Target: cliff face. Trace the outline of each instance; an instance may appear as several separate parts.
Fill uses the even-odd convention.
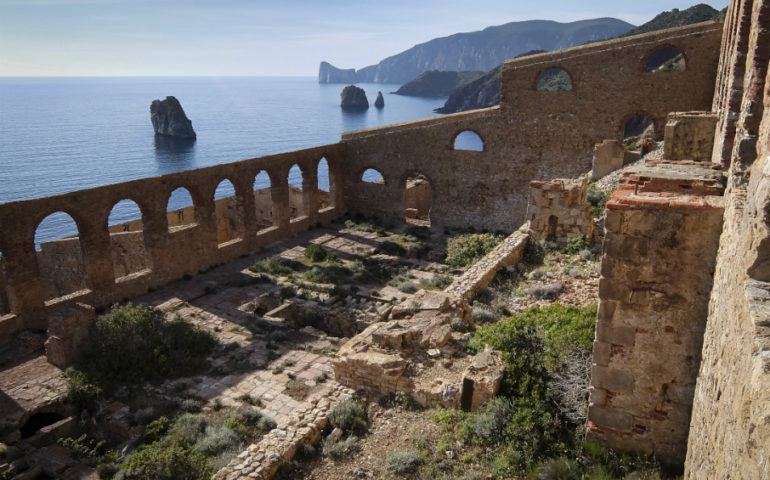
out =
[[[631,29],[633,25],[614,18],[602,18],[566,23],[538,20],[514,22],[499,26],[489,27],[481,31],[457,34],[447,37],[434,39],[383,60],[379,63],[359,70],[341,70],[323,61],[319,73],[319,83],[347,82],[351,71],[355,73],[355,82],[405,83],[429,70],[457,71],[488,71],[507,59],[532,49],[556,50],[621,35]],[[345,77],[338,77],[328,72],[344,72]]]
[[[356,73],[355,69],[340,69],[335,67],[327,62],[323,61],[320,65],[319,70],[319,83],[356,83]]]
[[[401,86],[395,93],[401,95],[427,97],[442,97],[447,96],[457,87],[484,74],[482,71],[457,72],[453,71],[441,71],[433,70],[424,73]]]

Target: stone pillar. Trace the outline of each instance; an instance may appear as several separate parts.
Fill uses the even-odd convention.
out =
[[[607,204],[606,225],[599,291],[600,300],[594,347],[588,418],[588,436],[614,449],[653,453],[664,462],[681,464],[685,457],[693,394],[698,369],[723,213],[722,198],[724,179],[722,173],[695,162],[657,162],[624,171],[620,186]]]
[[[710,112],[671,112],[668,116],[665,129],[664,157],[668,160],[689,160],[710,162],[714,145],[714,134],[717,122],[717,114]]]
[[[625,150],[622,144],[616,140],[605,140],[601,143],[594,146],[594,157],[591,175],[591,179],[595,180],[603,177],[610,173],[623,167],[625,155]]]

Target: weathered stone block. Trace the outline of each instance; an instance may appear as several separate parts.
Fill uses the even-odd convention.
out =
[[[683,160],[710,161],[712,155],[715,129],[717,121],[717,114],[710,112],[673,112],[668,115],[665,130],[664,157],[669,160]]]
[[[592,370],[592,385],[606,390],[627,392],[632,391],[634,384],[634,379],[629,372],[599,365],[593,365]]]
[[[591,179],[595,180],[603,177],[610,173],[623,167],[625,150],[618,140],[607,140],[594,146],[594,155],[591,175]]]
[[[619,431],[631,431],[633,424],[633,416],[622,410],[600,406],[595,404],[589,405],[589,416],[596,425]]]
[[[80,353],[83,345],[87,339],[89,331],[95,320],[95,312],[92,306],[79,303],[62,309],[55,313],[49,318],[48,331],[48,338],[45,343],[46,356],[51,364],[64,368],[73,364]]]

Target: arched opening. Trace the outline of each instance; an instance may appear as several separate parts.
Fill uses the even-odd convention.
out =
[[[367,183],[373,183],[384,184],[385,182],[383,175],[377,170],[370,168],[363,172],[361,179],[362,182]]]
[[[560,68],[551,68],[543,73],[540,77],[537,84],[537,91],[548,91],[553,92],[566,91],[570,91],[573,89],[573,85],[571,77],[568,72]]]
[[[334,195],[335,187],[327,161],[323,156],[318,164],[317,171],[317,186],[319,207],[319,211],[324,211],[324,210],[335,206],[334,201]]]
[[[421,174],[416,174],[406,178],[403,205],[405,222],[419,225],[430,226],[430,217],[432,192],[430,183],[427,177]]]
[[[241,200],[237,194],[233,185],[229,180],[224,179],[218,185],[214,195],[217,224],[217,243],[221,245],[235,240],[242,239],[244,234],[244,217]]]
[[[10,308],[7,296],[7,284],[4,259],[2,251],[0,251],[0,316],[10,313]]]
[[[36,230],[35,239],[38,266],[43,285],[43,292],[44,300],[52,300],[87,289],[87,281],[83,254],[77,225],[71,216],[63,212],[56,212],[49,215],[41,221]],[[58,238],[51,232],[59,232],[66,235],[74,231],[74,235]]]
[[[196,224],[195,211],[194,203],[189,191],[183,187],[179,187],[172,192],[167,203],[167,219],[170,231],[172,232],[187,226]]]
[[[459,133],[455,138],[453,145],[453,150],[484,151],[484,141],[477,133],[471,130],[466,130]]]
[[[290,220],[295,220],[307,215],[307,211],[305,203],[303,188],[303,181],[304,179],[302,171],[299,166],[296,164],[291,167],[288,176],[289,198],[290,216]]]
[[[142,213],[138,205],[132,200],[125,199],[116,203],[111,210],[108,220],[108,226],[114,271],[115,281],[133,274],[151,270],[151,261],[146,247],[143,228]]]
[[[686,60],[682,52],[676,48],[667,46],[656,49],[647,56],[644,62],[644,72],[662,73],[677,72],[681,72],[686,70]]]
[[[654,139],[656,135],[654,121],[650,116],[643,114],[636,114],[627,119],[623,126],[623,142],[627,149],[636,151],[646,138]]]
[[[255,200],[256,216],[259,230],[268,228],[274,225],[273,220],[273,212],[272,187],[270,177],[266,171],[261,171],[256,175],[253,186]]]

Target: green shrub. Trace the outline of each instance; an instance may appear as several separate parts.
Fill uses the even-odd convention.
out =
[[[187,413],[180,416],[168,430],[166,437],[175,443],[178,443],[185,446],[191,446],[198,442],[202,437],[209,423],[208,419],[203,414],[193,414]]]
[[[129,457],[121,466],[114,480],[200,480],[207,479],[215,472],[209,466],[207,458],[202,454],[178,444],[164,445],[157,443],[152,443],[139,450]]]
[[[142,443],[152,443],[160,440],[168,431],[171,425],[170,420],[165,416],[161,416],[148,424],[145,429],[142,439]]]
[[[395,285],[396,288],[403,293],[412,294],[418,291],[417,285],[410,281],[405,281]]]
[[[404,475],[414,473],[421,463],[421,458],[419,452],[412,450],[407,451],[396,451],[389,455],[386,460],[387,468],[392,472],[398,475]]]
[[[116,455],[115,452],[108,449],[105,440],[98,441],[90,437],[86,434],[83,434],[75,439],[71,437],[58,439],[57,443],[62,446],[69,449],[79,458],[92,466],[106,458],[114,459]]]
[[[304,256],[312,262],[321,262],[328,259],[330,256],[329,252],[322,246],[317,244],[311,244],[304,250]]]
[[[207,426],[203,436],[194,444],[193,449],[207,456],[215,456],[226,451],[233,451],[241,448],[244,435],[238,433],[226,424],[215,426]]]
[[[577,235],[568,239],[565,245],[561,248],[561,252],[566,254],[571,255],[579,254],[582,250],[589,249],[589,251],[592,244],[586,237],[582,235]]]
[[[356,398],[351,398],[340,403],[333,409],[329,416],[329,420],[332,426],[338,427],[348,434],[362,434],[366,432],[368,428],[368,421],[367,408],[365,402]]]
[[[398,407],[408,411],[420,411],[425,408],[411,396],[408,393],[398,392],[396,393],[390,393],[380,398],[378,402],[383,408],[393,408]]]
[[[359,447],[357,443],[357,439],[355,436],[351,436],[345,439],[338,438],[324,439],[322,443],[322,451],[323,455],[338,460],[342,458],[347,454],[357,451]]]
[[[277,427],[277,422],[269,416],[262,416],[257,422],[257,427],[260,431],[265,432],[269,432]]]
[[[587,200],[591,207],[591,213],[594,218],[603,217],[604,215],[606,204],[614,190],[615,189],[605,192],[597,189],[592,185],[590,185],[587,194]]]
[[[467,267],[475,263],[482,258],[499,244],[504,239],[504,235],[499,235],[486,233],[480,234],[464,234],[455,236],[450,238],[447,245],[447,252],[446,263],[454,267]]]
[[[264,260],[260,261],[249,267],[249,270],[256,273],[267,273],[275,275],[288,275],[296,271],[301,271],[305,269],[305,266],[300,262],[293,260],[286,259],[276,255]]]
[[[157,377],[170,378],[194,374],[207,366],[206,357],[217,343],[213,334],[196,327],[179,318],[172,321],[165,321],[163,312],[152,307],[128,305],[113,309],[109,314],[98,317],[90,342],[90,347],[83,362],[87,376],[95,384],[108,389],[116,383],[128,383],[142,381]]]
[[[484,306],[477,305],[473,307],[472,312],[472,318],[473,322],[477,324],[492,323],[496,321],[497,317],[494,312]]]
[[[92,382],[89,376],[85,373],[70,367],[63,373],[67,381],[67,388],[66,397],[67,401],[81,408],[88,409],[94,407],[99,399],[103,396],[103,392],[102,388]]]
[[[451,276],[444,274],[436,274],[429,280],[422,280],[420,283],[421,287],[428,290],[442,290],[446,288],[452,284],[453,279]]]

